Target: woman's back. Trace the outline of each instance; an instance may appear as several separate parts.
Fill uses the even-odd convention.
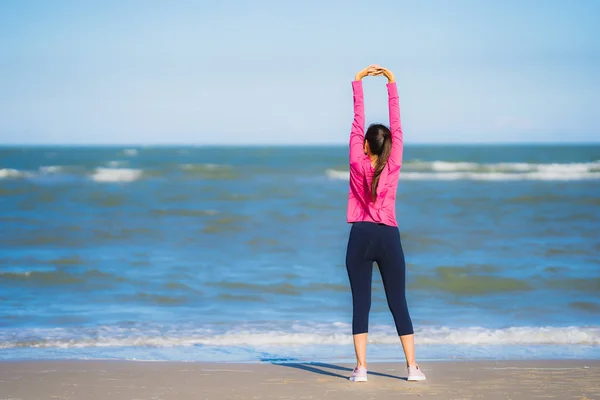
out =
[[[354,118],[350,140],[350,180],[348,200],[347,222],[373,222],[393,226],[397,226],[395,211],[395,206],[397,187],[402,160],[403,138],[400,119],[399,100],[396,83],[387,83],[391,138],[391,148],[388,159],[379,176],[376,192],[376,198],[373,202],[372,183],[376,172],[371,160],[365,153],[364,148],[365,143],[364,128],[364,98],[362,81],[354,81],[352,84],[354,96]]]

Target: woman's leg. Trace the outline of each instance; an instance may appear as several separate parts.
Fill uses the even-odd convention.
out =
[[[398,334],[402,344],[408,366],[415,366],[414,334],[413,327],[406,300],[405,291],[405,260],[398,229],[393,227],[384,227],[382,237],[382,247],[377,261],[381,273],[388,304],[393,316]]]
[[[410,334],[406,335],[400,336],[400,340],[404,351],[406,360],[407,362],[407,366],[412,366],[416,365],[415,353],[414,340],[414,334]]]
[[[369,314],[371,303],[371,292],[373,261],[368,258],[371,237],[366,226],[361,226],[354,224],[351,230],[346,256],[346,265],[352,292],[353,310],[352,330],[357,361],[357,367],[366,367],[366,346],[367,342]]]
[[[366,356],[366,352],[367,342],[368,333],[363,333],[361,334],[357,334],[353,335],[353,339],[355,352],[356,356],[356,367],[362,367],[367,368]]]

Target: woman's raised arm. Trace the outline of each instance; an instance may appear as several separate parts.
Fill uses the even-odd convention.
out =
[[[392,145],[388,162],[390,166],[400,168],[402,164],[403,150],[403,134],[401,126],[399,100],[398,92],[394,74],[389,70],[385,68],[381,68],[382,72],[388,79],[387,89],[388,93],[389,119],[392,140]]]
[[[372,65],[360,71],[355,75],[355,79],[352,83],[354,106],[354,117],[351,131],[349,147],[350,147],[349,161],[351,166],[357,164],[364,156],[364,126],[365,122],[364,103],[364,98],[362,80],[366,75],[374,74],[376,70],[374,65]]]

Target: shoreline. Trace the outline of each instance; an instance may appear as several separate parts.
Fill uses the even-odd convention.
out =
[[[293,399],[297,398],[358,399],[375,398],[380,399],[421,396],[438,399],[457,399],[472,398],[525,400],[540,397],[563,399],[572,398],[577,399],[600,400],[600,360],[595,359],[471,361],[467,360],[423,361],[421,367],[429,379],[424,382],[406,382],[406,369],[403,362],[369,362],[369,383],[351,383],[346,379],[354,365],[346,363],[299,362],[273,362],[249,363],[100,360],[80,360],[0,361],[0,398],[23,399],[57,398],[68,399],[139,399],[143,398],[184,400],[189,399]]]
[[[46,358],[42,359],[30,358],[24,359],[0,359],[0,367],[4,364],[9,364],[58,363],[142,363],[184,364],[213,365],[217,364],[222,365],[259,365],[308,364],[330,364],[349,365],[353,363],[347,360],[323,360],[311,361],[298,359],[288,360],[284,358],[280,360],[275,359],[269,360],[250,360],[244,361],[236,360],[232,361],[220,360],[171,360],[149,359],[126,359],[92,358],[85,359],[73,358]],[[490,359],[482,358],[470,359],[466,358],[448,359],[433,359],[421,358],[418,360],[419,364],[450,364],[454,363],[461,364],[465,363],[482,364],[507,363],[581,363],[587,362],[591,364],[600,363],[600,358],[578,358],[574,357],[570,358],[548,358],[541,357],[537,358],[506,358],[500,359],[488,358]],[[398,361],[373,359],[368,361],[368,365],[389,365],[404,364],[405,360]]]

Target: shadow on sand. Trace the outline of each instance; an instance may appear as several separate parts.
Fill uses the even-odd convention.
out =
[[[272,364],[284,367],[294,368],[318,374],[347,380],[352,372],[351,368],[344,367],[336,365],[324,363],[304,363],[272,362]],[[377,372],[369,371],[369,375],[401,380],[407,380],[405,378]],[[341,370],[345,374],[335,373]],[[329,370],[334,370],[335,372],[327,371]]]

